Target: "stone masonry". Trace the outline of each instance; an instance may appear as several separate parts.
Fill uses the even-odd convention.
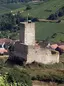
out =
[[[19,60],[24,59],[25,59],[27,65],[27,63],[32,63],[34,61],[39,63],[48,64],[58,63],[59,61],[59,52],[55,51],[56,50],[51,50],[46,48],[40,47],[42,46],[37,46],[36,48],[35,43],[35,23],[30,22],[32,23],[25,22],[23,23],[21,23],[20,26],[20,41],[15,43],[14,46],[14,51],[12,52],[13,54],[12,53],[13,56],[11,56],[11,54],[10,55],[10,59],[12,57],[14,56],[17,57],[21,59]]]

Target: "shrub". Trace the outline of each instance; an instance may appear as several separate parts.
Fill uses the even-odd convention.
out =
[[[51,14],[47,19],[51,20],[55,20],[59,18],[57,17],[62,17],[64,14],[64,6],[61,8],[53,14]]]
[[[46,19],[52,20],[56,20],[57,19],[57,15],[53,14],[52,14]]]
[[[37,22],[38,20],[38,18],[32,18],[32,22]]]
[[[60,17],[62,17],[64,14],[63,10],[61,9],[60,8],[58,15]]]
[[[31,8],[31,6],[29,5],[27,5],[26,10],[30,10]]]
[[[24,71],[20,71],[16,69],[11,69],[11,72],[10,70],[6,77],[8,83],[16,83],[21,85],[22,84],[26,85],[27,86],[32,86],[31,79],[28,73]]]

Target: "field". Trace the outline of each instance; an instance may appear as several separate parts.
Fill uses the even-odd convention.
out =
[[[44,2],[34,3],[27,3],[29,4],[25,3],[24,4],[22,3],[16,3],[6,4],[0,5],[0,15],[11,12],[12,10],[12,14],[16,14],[19,10],[20,11],[22,16],[27,17],[29,12],[29,16],[32,16],[33,17],[46,19],[50,14],[54,13],[60,8],[63,6],[64,6],[64,0],[49,0],[48,2]],[[64,19],[63,21],[64,17],[64,16],[59,19],[63,19],[62,20],[60,23],[56,23],[44,22],[36,22],[36,40],[45,40],[57,42],[60,41],[64,41],[64,32],[63,34],[64,30]],[[31,9],[30,10],[26,10],[27,5],[30,5],[31,7]],[[54,39],[53,37],[52,39],[52,35],[56,33],[57,34]]]
[[[57,41],[58,42],[60,40],[64,40],[64,33],[61,32],[64,32],[64,23],[52,23],[46,22],[48,23],[44,22],[42,22],[38,23],[40,22],[36,23],[36,40],[43,40],[48,39],[50,41]],[[55,33],[57,33],[56,37],[52,39],[51,36]]]
[[[64,0],[49,0],[48,2],[44,2],[34,3],[23,3],[25,4],[21,3],[16,3],[6,4],[0,5],[0,7],[4,8],[3,12],[5,9],[11,10],[15,12],[17,12],[19,9],[21,11],[23,10],[19,8],[23,8],[25,9],[26,8],[26,5],[30,5],[31,7],[31,9],[23,12],[22,14],[23,16],[27,16],[28,12],[30,15],[31,16],[41,18],[46,18],[51,14],[55,12],[60,8],[63,6],[64,6]],[[0,13],[4,13],[2,12],[0,11]],[[17,11],[15,11],[16,9]],[[25,7],[25,8],[24,8],[24,7]],[[17,10],[17,9],[18,9],[18,10]]]
[[[63,6],[64,6],[64,0],[49,0],[49,1],[45,3],[43,2],[34,4],[30,4],[30,6],[33,8],[31,10],[23,12],[23,15],[26,16],[27,16],[28,12],[30,15],[31,16],[41,18],[46,18],[51,14],[55,12],[60,8]]]
[[[8,4],[1,4],[0,7],[0,15],[2,15],[6,13],[10,13],[12,11],[16,10],[17,13],[18,10],[16,9],[20,9],[21,7],[21,9],[25,7],[25,4],[19,3],[12,3]]]
[[[64,6],[64,0],[60,1],[62,0],[52,0],[54,1],[50,0],[49,1],[45,3],[44,2],[38,3],[34,3],[36,4],[32,3],[28,4],[32,7],[31,8],[30,10],[25,10],[26,8],[26,3],[25,5],[23,4],[21,5],[23,6],[17,9],[15,9],[14,8],[13,13],[15,13],[19,11],[21,12],[21,15],[27,17],[29,12],[29,16],[40,18],[46,19],[50,14],[54,13],[60,8],[63,6]],[[37,22],[36,25],[36,40],[43,40],[47,39],[48,41],[52,41],[57,42],[61,40],[62,41],[64,41],[64,34],[61,33],[64,32],[64,27],[63,29],[64,25],[64,21],[63,23],[64,19],[62,22],[58,23],[43,22]],[[55,38],[52,39],[51,37],[55,32],[57,34]],[[60,18],[63,19],[64,17]],[[12,6],[13,8],[13,5]]]

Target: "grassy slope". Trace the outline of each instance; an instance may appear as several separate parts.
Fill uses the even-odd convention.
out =
[[[25,5],[21,3],[13,3],[9,4],[3,4],[1,5],[0,3],[0,15],[5,14],[3,13],[8,13],[12,11],[16,12],[21,9],[24,8]]]
[[[45,3],[42,2],[38,4],[39,3],[35,4],[31,4],[30,6],[32,6],[32,9],[26,12],[23,13],[23,14],[25,17],[28,13],[29,12],[30,15],[33,16],[41,18],[47,18],[50,14],[55,12],[57,10],[63,6],[64,6],[64,0],[51,0]],[[48,12],[44,10],[52,10],[52,12]]]
[[[61,1],[61,0],[51,0],[49,2],[46,2],[47,3],[31,4],[32,8],[31,10],[28,11],[26,11],[22,13],[23,16],[27,16],[28,13],[29,13],[29,16],[38,17],[38,18],[47,18],[50,14],[55,13],[59,8],[61,8],[62,6],[64,6],[64,0]],[[45,39],[51,36],[53,34],[58,32],[64,32],[64,28],[63,27],[64,27],[64,23],[61,22],[61,23],[50,23],[48,22],[46,23],[46,22],[40,22],[40,23],[38,22],[38,23],[36,23],[36,28],[38,28],[36,29],[36,38],[37,40],[42,40]],[[62,37],[60,37],[60,35],[58,35],[56,39],[54,39],[56,41],[57,40],[57,41],[61,39],[64,40],[64,38],[63,37],[64,35],[63,35],[61,33]],[[48,12],[44,10],[52,10],[51,12]],[[58,40],[57,39],[58,39]]]
[[[36,29],[37,27],[36,32],[36,39],[38,40],[47,39],[45,38],[49,38],[53,35],[52,34],[59,32],[64,32],[64,23],[52,23],[46,22],[48,23],[44,23],[40,22],[42,23],[36,23]],[[56,39],[61,39],[60,35],[58,33],[58,35]],[[61,35],[64,36],[62,33]],[[64,38],[63,39],[64,41]]]
[[[21,8],[25,5],[22,3],[11,3],[9,4],[5,4],[1,5],[12,10],[20,8]]]
[[[49,0],[48,2],[44,3],[43,2],[35,4],[31,3],[30,6],[33,8],[31,10],[25,11],[21,14],[24,16],[27,16],[29,12],[29,16],[31,16],[41,18],[46,18],[51,14],[55,12],[60,8],[63,6],[64,6],[64,0]],[[58,23],[52,23],[46,22],[48,23],[44,22],[40,22],[36,23],[36,38],[37,40],[41,40],[45,39],[49,37],[50,38],[52,34],[59,32],[64,32],[64,27],[63,29],[64,25],[64,22]],[[19,11],[23,12],[21,11],[23,10],[27,7],[23,4],[21,3],[18,4],[13,4],[3,5],[2,7],[6,9],[7,10],[2,10],[1,9],[0,14],[7,12],[10,12],[12,9],[13,13],[15,13]],[[55,40],[54,38],[55,42],[58,38],[59,41],[60,39],[64,40],[63,35],[64,37],[64,35],[61,34],[62,37],[61,38],[59,34]],[[46,10],[53,10],[50,12],[44,10]],[[63,16],[62,18],[64,18]]]
[[[0,15],[1,15],[10,11],[11,9],[3,7],[4,6],[0,5]]]
[[[44,3],[44,2],[39,3],[35,3],[34,5],[34,3],[30,3],[30,6],[33,8],[31,10],[23,12],[22,14],[23,16],[27,16],[28,12],[30,15],[31,16],[41,18],[47,18],[50,14],[55,12],[57,10],[63,6],[64,6],[64,0],[49,0],[49,1]],[[15,11],[13,12],[17,12],[19,9],[21,11],[23,10],[18,8],[22,8],[27,7],[25,5],[27,4],[17,3],[13,3],[11,4],[5,4],[1,6],[3,7],[10,10],[10,9],[13,10]],[[52,12],[48,12],[44,10],[52,10]],[[18,9],[18,10],[14,10],[14,9]]]
[[[50,14],[54,13],[60,8],[63,6],[64,6],[64,0],[60,1],[62,0],[51,0],[45,3],[41,2],[42,3],[33,4],[33,3],[29,5],[33,8],[31,10],[25,11],[21,14],[24,16],[27,16],[29,12],[29,16],[31,16],[41,18],[47,18]],[[44,22],[41,22],[39,23],[40,22],[36,23],[36,29],[37,27],[36,32],[36,38],[37,40],[41,40],[45,39],[49,37],[50,38],[52,34],[59,32],[64,32],[64,27],[63,29],[64,25],[64,22],[58,23],[52,23],[46,22],[48,23]],[[62,37],[61,38],[59,34],[56,38],[56,39],[52,39],[56,41],[57,40],[57,41],[61,39],[64,40],[63,35],[64,37],[64,35],[61,34]],[[50,12],[48,12],[44,10],[53,10]],[[19,10],[15,10],[14,12],[18,11]],[[21,11],[22,11],[22,9],[18,9]],[[25,9],[24,7],[23,9]]]

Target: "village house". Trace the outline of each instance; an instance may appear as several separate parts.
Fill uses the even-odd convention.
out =
[[[6,54],[8,54],[8,45],[13,41],[11,39],[3,38],[1,38],[0,41],[0,53],[1,55]]]
[[[47,47],[55,50],[59,52],[60,56],[63,52],[64,54],[64,43],[54,43],[50,44],[50,42],[47,46]]]

